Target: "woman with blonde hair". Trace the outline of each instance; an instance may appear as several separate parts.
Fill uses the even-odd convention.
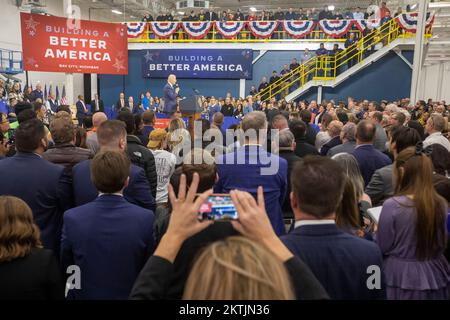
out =
[[[50,299],[63,299],[64,288],[57,262],[50,250],[42,249],[40,238],[40,232],[37,226],[33,221],[33,216],[30,207],[22,200],[18,198],[10,196],[0,196],[0,300],[9,299],[31,299],[35,300]]]
[[[328,295],[307,266],[298,258],[293,255],[275,234],[265,210],[263,188],[258,187],[258,202],[249,193],[238,191],[231,191],[230,196],[239,216],[239,220],[233,220],[230,225],[243,236],[234,236],[211,243],[194,262],[184,289],[183,299],[223,300],[228,299],[234,300],[241,299],[247,300],[278,299],[327,299]],[[212,220],[199,220],[199,210],[213,192],[209,190],[197,195],[199,183],[199,173],[194,173],[190,187],[187,192],[187,175],[181,174],[177,198],[172,187],[169,187],[169,197],[173,208],[167,230],[154,253],[147,262],[136,281],[131,294],[131,299],[167,299],[170,284],[167,279],[173,280],[175,271],[174,262],[185,241],[214,224]]]
[[[183,148],[191,145],[191,138],[189,132],[186,128],[184,121],[180,118],[173,118],[169,123],[167,141],[168,148],[170,152],[174,153],[176,156],[180,148],[183,149]]]

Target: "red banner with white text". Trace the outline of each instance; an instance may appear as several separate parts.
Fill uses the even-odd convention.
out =
[[[127,31],[126,26],[119,24],[96,22],[33,14],[21,13],[21,25],[24,69],[28,71],[40,71],[55,72],[78,73],[116,74],[117,75],[128,74],[128,62]]]

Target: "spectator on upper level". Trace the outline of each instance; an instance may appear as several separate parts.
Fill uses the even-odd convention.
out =
[[[360,7],[357,7],[355,11],[353,13],[353,19],[358,20],[363,20],[365,18],[364,15],[364,11],[363,13]]]

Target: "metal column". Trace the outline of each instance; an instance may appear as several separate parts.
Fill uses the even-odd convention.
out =
[[[419,98],[419,85],[422,68],[423,64],[424,56],[424,49],[425,39],[424,35],[426,26],[426,20],[429,2],[429,0],[421,0],[418,5],[418,10],[417,25],[414,55],[413,69],[411,83],[411,89],[410,100],[412,104],[415,104]]]

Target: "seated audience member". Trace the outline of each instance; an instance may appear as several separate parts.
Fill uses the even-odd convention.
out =
[[[395,181],[395,196],[385,201],[380,215],[377,234],[376,238],[384,257],[383,269],[386,277],[387,293],[388,299],[403,300],[441,299],[450,300],[450,266],[443,254],[447,239],[446,227],[447,211],[447,201],[437,194],[433,185],[433,173],[432,162],[422,149],[423,145],[419,143],[416,147],[410,147],[399,153],[394,163]]]
[[[267,210],[274,229],[277,234],[284,234],[284,228],[282,206],[286,195],[287,181],[287,161],[281,158],[264,150],[263,146],[266,142],[260,132],[267,132],[267,121],[264,113],[260,111],[256,111],[246,115],[241,123],[241,127],[245,136],[245,142],[243,146],[236,151],[218,157],[216,161],[219,179],[215,187],[215,192],[220,193],[228,193],[232,190],[237,189],[244,190],[256,196],[257,186],[263,186],[265,193],[265,197]]]
[[[307,125],[303,120],[294,119],[289,122],[289,129],[293,134],[295,138],[296,147],[295,148],[295,153],[298,157],[303,158],[308,155],[320,155],[316,149],[313,144],[308,143],[306,137]]]
[[[340,136],[343,126],[342,122],[335,120],[333,120],[329,125],[327,129],[328,134],[331,138],[328,142],[323,145],[320,151],[321,156],[326,156],[331,149],[332,148],[336,146],[341,145],[342,143]]]
[[[142,143],[137,136],[134,135],[135,129],[135,124],[134,117],[132,113],[128,111],[121,111],[118,116],[117,120],[124,122],[126,127],[127,135],[127,146],[126,151],[132,163],[143,168],[146,174],[147,179],[148,179],[152,195],[155,199],[156,196],[157,184],[157,177],[155,164],[155,160],[152,152],[145,146]]]
[[[442,133],[445,128],[445,120],[443,116],[438,114],[432,114],[428,120],[427,120],[425,129],[429,136],[424,140],[424,147],[434,144],[440,144],[444,147],[450,152],[450,142]]]
[[[155,210],[155,202],[147,179],[143,169],[135,165],[131,165],[130,170],[130,179],[128,185],[124,190],[124,198],[131,203],[153,211]],[[90,170],[91,160],[86,160],[73,167],[73,186],[74,198],[76,206],[82,205],[92,201],[98,196],[98,192],[92,182]],[[125,152],[127,146],[125,125],[121,122],[116,120],[109,120],[102,123],[97,130],[97,135],[100,148],[100,151],[109,150]]]
[[[376,132],[374,142],[373,144],[375,149],[379,150],[379,151],[383,152],[386,150],[386,146],[387,138],[386,132],[381,123],[382,123],[383,119],[383,113],[378,111],[374,111],[369,113],[369,120],[376,125]]]
[[[53,254],[53,252],[42,248],[40,237],[40,232],[38,226],[34,223],[31,209],[25,202],[18,198],[10,196],[0,196],[0,300],[55,300],[64,298],[64,287],[57,261]]]
[[[324,144],[328,142],[331,138],[328,132],[328,125],[333,121],[333,117],[328,113],[322,116],[321,124],[320,128],[320,132],[318,132],[315,141],[315,145],[316,149],[320,152],[321,149]]]
[[[72,121],[69,114],[61,112],[56,114],[50,125],[50,131],[54,145],[53,147],[48,149],[42,156],[45,159],[55,164],[63,165],[66,168],[71,170],[73,166],[82,161],[92,158],[93,154],[90,150],[79,148],[74,145],[75,141],[75,126]]]
[[[153,212],[127,202],[122,195],[129,181],[130,161],[122,151],[100,151],[91,162],[91,174],[93,183],[100,194],[95,200],[89,203],[65,212],[61,244],[61,263],[63,270],[72,265],[77,265],[81,272],[81,288],[71,289],[68,294],[68,299],[126,299],[129,295],[134,282],[154,248],[153,229],[154,216]]]
[[[149,137],[151,132],[154,130],[155,120],[155,114],[153,110],[147,110],[142,114],[142,118],[144,126],[142,132],[142,133],[144,136]]]
[[[382,262],[381,252],[375,243],[351,235],[339,229],[336,225],[336,213],[342,198],[346,180],[342,168],[333,160],[323,157],[307,157],[302,164],[295,166],[291,176],[296,178],[292,180],[291,205],[296,219],[295,229],[281,238],[284,244],[297,256],[307,264],[328,293],[332,299],[383,299],[385,295],[382,278],[379,283],[380,287],[372,290],[367,286],[368,275],[367,270],[369,266],[377,266],[381,268]]]
[[[348,122],[343,126],[340,134],[340,138],[342,142],[343,143],[334,147],[333,147],[328,151],[327,156],[332,157],[340,153],[351,153],[353,152],[356,145],[355,134],[356,136],[356,126],[354,123]]]
[[[41,233],[41,238],[44,248],[53,250],[56,255],[58,254],[61,235],[62,216],[64,211],[72,207],[71,184],[70,176],[66,174],[63,166],[56,165],[45,160],[42,156],[48,146],[48,142],[44,124],[39,119],[32,119],[21,123],[15,131],[15,147],[17,151],[16,155],[0,161],[1,180],[0,185],[0,194],[15,196],[25,201],[32,210],[35,223],[39,226]]]
[[[431,146],[432,150],[431,154],[431,158],[433,165],[433,169],[435,174],[439,174],[443,176],[448,177],[450,178],[450,152],[444,147],[440,144],[432,144]]]
[[[258,189],[258,204],[249,193],[232,190],[231,197],[240,217],[239,222],[233,220],[232,225],[252,241],[237,236],[213,240],[194,262],[184,289],[183,299],[223,300],[230,299],[327,299],[327,294],[302,261],[292,255],[276,236],[264,208],[263,189]],[[222,224],[198,220],[198,211],[212,191],[206,191],[196,198],[200,176],[195,172],[188,193],[186,189],[186,175],[181,175],[178,200],[172,188],[168,191],[173,208],[172,214],[167,232],[153,255],[147,262],[133,288],[131,295],[131,299],[167,299],[167,288],[176,269],[176,262],[181,247],[186,240],[207,228]]]
[[[374,223],[367,213],[367,210],[372,206],[370,198],[367,194],[364,193],[364,182],[360,172],[358,164],[354,156],[348,153],[341,153],[332,157],[332,159],[340,164],[346,176],[346,180],[344,190],[343,197],[336,213],[336,223],[339,228],[351,234],[371,240],[373,231]]]
[[[292,219],[293,217],[292,209],[290,205],[289,195],[291,190],[290,175],[293,169],[295,164],[302,161],[302,158],[298,157],[294,152],[296,146],[295,141],[294,135],[289,130],[280,131],[278,135],[278,149],[273,141],[272,144],[272,150],[276,153],[278,153],[280,157],[286,160],[288,165],[287,188],[286,196],[282,207],[283,213],[284,218]]]
[[[362,120],[364,121],[359,122],[357,126],[356,136],[357,142],[355,149],[352,154],[354,155],[357,161],[366,186],[370,181],[373,174],[376,170],[388,165],[392,163],[388,156],[382,153],[378,150],[374,148],[373,143],[375,137],[376,129],[374,124],[367,120]]]
[[[162,129],[153,129],[150,134],[150,139],[147,146],[153,153],[154,155],[158,180],[156,203],[158,205],[167,206],[168,200],[168,187],[170,179],[174,171],[177,160],[175,155],[165,150],[167,146],[167,134],[166,130]]]
[[[382,204],[384,200],[392,196],[394,190],[393,183],[393,164],[390,164],[375,171],[368,185],[366,186],[365,191],[370,197],[374,206],[378,206]],[[414,146],[421,141],[420,134],[414,129],[402,126],[398,126],[391,130],[389,145],[390,151],[395,159],[401,151],[409,147]]]
[[[86,144],[89,149],[94,154],[96,154],[100,148],[98,143],[97,132],[98,127],[104,122],[107,121],[107,117],[105,113],[101,112],[97,112],[93,114],[92,118],[93,124],[93,128],[90,135],[88,137],[87,135]]]
[[[320,130],[318,126],[317,125],[315,129],[311,123],[312,115],[311,111],[304,109],[306,110],[301,110],[300,115],[302,121],[306,124],[306,128],[305,133],[306,142],[313,146],[315,146],[316,137],[319,130]]]

